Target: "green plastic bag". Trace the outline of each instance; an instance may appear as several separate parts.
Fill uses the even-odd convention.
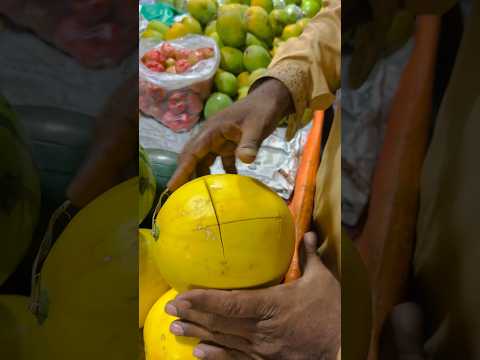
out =
[[[153,20],[157,20],[161,21],[170,27],[175,21],[176,16],[184,14],[172,6],[168,4],[164,3],[157,3],[155,4],[145,4],[141,5],[141,9],[140,11],[144,18],[149,21]]]

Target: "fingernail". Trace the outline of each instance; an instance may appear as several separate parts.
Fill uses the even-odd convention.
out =
[[[184,332],[183,328],[179,323],[173,322],[170,326],[170,331],[175,335],[179,336],[183,336]]]
[[[173,316],[178,316],[178,312],[176,307],[175,306],[171,304],[167,304],[165,308],[165,312],[170,315]]]
[[[206,354],[205,355],[204,351],[199,348],[195,348],[193,352],[193,355],[198,358],[201,359],[205,358]]]

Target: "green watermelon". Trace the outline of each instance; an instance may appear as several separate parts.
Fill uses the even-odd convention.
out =
[[[42,194],[42,214],[50,214],[65,201],[66,189],[84,163],[94,135],[95,118],[90,116],[71,111],[45,107],[20,106],[14,108],[19,117],[24,125],[32,150],[32,158],[38,169]]]
[[[169,180],[173,174],[176,169],[177,165],[177,154],[172,152],[158,149],[144,149],[148,154],[151,166],[155,177],[157,182],[157,189],[159,189],[159,194],[164,191]]]
[[[143,222],[152,209],[156,193],[156,187],[157,183],[152,170],[148,155],[140,145],[139,154],[139,185],[140,189],[139,206],[139,225]]]
[[[25,255],[31,243],[38,219],[40,206],[40,185],[37,171],[33,163],[30,150],[27,144],[25,135],[16,115],[4,98],[0,96],[0,221],[0,236],[2,240],[2,251],[0,251],[0,286],[11,275]]]

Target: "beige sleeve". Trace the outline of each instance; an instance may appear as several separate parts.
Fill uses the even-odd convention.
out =
[[[267,72],[262,78],[271,77],[278,79],[290,90],[295,108],[295,115],[290,123],[289,134],[295,133],[306,108],[314,110],[326,109],[334,102],[336,90],[340,87],[341,21],[341,1],[333,1],[329,7],[319,12],[309,23],[300,37],[290,39],[280,46]]]

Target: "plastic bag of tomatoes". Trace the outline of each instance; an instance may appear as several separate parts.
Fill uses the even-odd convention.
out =
[[[175,132],[183,132],[189,130],[199,121],[205,99],[210,95],[213,79],[220,62],[220,52],[214,40],[208,37],[196,35],[191,35],[171,41],[164,41],[156,44],[150,40],[142,40],[140,44],[139,79],[139,107],[141,112],[152,117]]]

